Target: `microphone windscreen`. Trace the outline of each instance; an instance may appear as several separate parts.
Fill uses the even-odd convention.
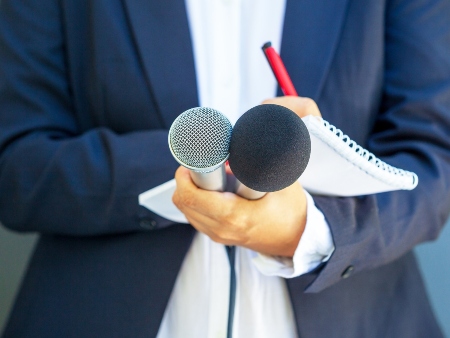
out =
[[[203,107],[196,107],[188,110],[179,115],[172,124],[169,133],[169,146],[172,153],[176,160],[182,165],[190,169],[203,172],[214,169],[228,158],[229,150],[229,144],[232,132],[232,126],[228,119],[220,112],[211,108]]]
[[[283,189],[294,183],[302,174],[308,163],[311,150],[311,143],[309,133],[303,121],[291,110],[282,106],[271,104],[263,104],[249,110],[239,118],[234,127],[230,144],[229,165],[237,179],[249,188],[263,192],[271,192]]]

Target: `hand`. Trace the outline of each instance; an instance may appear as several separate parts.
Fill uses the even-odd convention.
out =
[[[233,193],[208,191],[197,188],[191,179],[188,168],[180,167],[177,171],[175,176],[177,187],[173,197],[174,204],[183,212],[190,223],[199,231],[207,235],[214,241],[226,245],[235,245],[245,247],[268,255],[292,257],[297,247],[306,223],[306,197],[302,188],[298,182],[280,191],[269,193],[259,200],[247,200]]]
[[[281,96],[283,97],[278,97],[270,99],[265,100],[262,104],[275,104],[283,106],[291,110],[295,113],[301,118],[310,115],[317,116],[321,117],[321,114],[317,105],[314,100],[305,97],[287,96]]]

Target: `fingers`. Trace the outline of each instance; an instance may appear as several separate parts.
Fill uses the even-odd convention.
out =
[[[232,193],[209,191],[196,187],[191,178],[189,170],[183,167],[179,167],[175,175],[177,187],[172,199],[175,205],[185,214],[190,210],[194,210],[199,213],[206,216],[219,221],[228,217],[238,207],[237,204],[245,203],[246,200]]]
[[[185,215],[190,224],[197,230],[207,235],[215,242],[226,245],[244,245],[248,239],[248,236],[243,226],[239,226],[240,223],[234,223],[230,220],[226,221],[218,221],[202,214],[194,210],[188,209]]]
[[[275,104],[283,106],[291,110],[296,113],[300,117],[304,117],[308,115],[318,116],[321,117],[320,111],[315,101],[309,98],[305,97],[287,96],[282,96],[284,97],[279,97],[268,99],[262,102],[262,104]]]
[[[217,192],[202,190],[195,186],[191,180],[190,173],[186,168],[180,167],[177,171],[175,175],[177,186],[172,199],[174,203],[184,214],[191,225],[201,232],[209,236],[212,240],[222,244],[231,245],[244,245],[248,239],[246,224],[247,226],[248,206],[244,205],[248,201],[234,194],[225,192]]]
[[[194,228],[210,237],[213,241],[227,245],[236,245],[245,247],[265,254],[283,256],[292,256],[303,232],[306,221],[306,197],[300,184],[296,182],[291,186],[279,191],[267,194],[264,198],[253,201],[249,201],[231,193],[216,192],[199,189],[193,183],[190,176],[189,170],[181,167],[177,171],[175,177],[178,186],[173,197],[174,204],[185,214],[187,219]]]

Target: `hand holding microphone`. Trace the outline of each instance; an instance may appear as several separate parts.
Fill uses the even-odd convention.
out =
[[[189,221],[197,230],[206,234],[215,241],[227,245],[239,245],[269,255],[292,256],[298,244],[306,222],[306,198],[300,184],[296,181],[288,187],[281,190],[269,193],[265,197],[258,200],[248,200],[232,193],[222,193],[200,189],[196,186],[190,178],[191,174],[187,168],[180,167],[176,174],[177,189],[173,197],[174,203],[186,216]],[[304,98],[292,98],[300,102],[296,107],[295,113],[300,116],[310,110],[303,104]],[[277,104],[286,104],[286,97],[274,99]]]

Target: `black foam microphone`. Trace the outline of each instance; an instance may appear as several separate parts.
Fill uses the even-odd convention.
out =
[[[229,165],[235,176],[245,187],[238,187],[237,193],[252,200],[259,193],[261,198],[267,192],[274,192],[288,187],[298,179],[306,168],[309,160],[311,149],[311,142],[308,130],[303,122],[293,111],[280,105],[264,104],[250,109],[239,118],[234,127],[230,143]]]

